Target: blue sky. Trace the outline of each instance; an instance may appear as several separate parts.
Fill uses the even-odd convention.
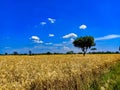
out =
[[[0,4],[0,36],[0,53],[6,53],[4,52],[12,53],[13,51],[17,51],[20,53],[28,53],[29,50],[32,50],[32,52],[37,53],[50,51],[53,52],[64,52],[72,50],[76,52],[77,52],[81,51],[79,49],[74,47],[72,43],[73,40],[78,37],[83,36],[89,35],[94,36],[96,44],[96,48],[100,51],[107,51],[105,50],[117,51],[120,44],[120,1],[118,0],[66,0],[2,0]]]

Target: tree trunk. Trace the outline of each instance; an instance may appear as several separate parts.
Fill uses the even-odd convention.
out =
[[[83,54],[84,57],[87,51],[87,48],[82,48]]]
[[[85,53],[84,51],[83,56],[85,56],[86,52]]]

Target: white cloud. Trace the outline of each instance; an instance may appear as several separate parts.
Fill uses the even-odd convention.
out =
[[[49,37],[54,37],[56,35],[52,34],[49,34]]]
[[[35,43],[43,43],[42,39],[41,41],[40,38],[37,36],[32,36],[30,39]]]
[[[69,40],[72,42],[75,40],[72,38]]]
[[[48,19],[51,23],[55,23],[56,19],[48,18]]]
[[[69,33],[71,34],[68,34],[62,37],[65,38],[74,38],[78,37],[77,34],[73,33]]]
[[[31,39],[34,40],[39,40],[39,37],[37,36],[32,36]]]
[[[42,41],[38,41],[36,40],[33,42],[42,44],[44,42]]]
[[[47,45],[52,45],[54,43],[49,42],[51,43],[44,43]]]
[[[40,22],[40,24],[44,26],[45,25],[48,23],[44,22]]]
[[[87,27],[87,26],[83,24],[84,25],[79,26],[79,29],[85,30]]]
[[[58,47],[59,46],[63,46],[63,44],[55,44],[53,45]]]
[[[65,44],[68,42],[64,41],[61,43]]]
[[[65,51],[69,51],[72,50],[68,47],[64,46],[63,49]]]
[[[98,40],[107,40],[116,38],[120,38],[120,35],[111,34],[113,35],[108,35],[103,37],[95,38],[96,42]]]

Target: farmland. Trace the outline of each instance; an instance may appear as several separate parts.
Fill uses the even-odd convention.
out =
[[[20,56],[18,55],[14,56],[0,56],[0,89],[5,90],[89,90],[89,89],[94,87],[96,83],[93,83],[98,80],[101,74],[107,72],[107,68],[114,63],[120,60],[120,55],[118,54],[104,54],[86,55],[85,57],[81,55],[75,54],[73,55],[46,55]]]

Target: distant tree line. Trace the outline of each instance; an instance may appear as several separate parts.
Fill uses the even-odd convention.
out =
[[[31,55],[29,56],[34,55],[46,55],[59,54],[66,54],[64,53],[59,53],[55,52],[53,53],[49,51],[45,53],[32,53],[31,49],[30,51],[27,52],[29,53],[19,53],[16,51],[12,52],[14,53],[9,53],[5,52],[4,54],[0,54],[1,55]]]
[[[57,55],[62,54],[84,54],[84,52],[80,52],[76,53],[73,51],[67,51],[66,53],[62,53],[54,52],[54,53],[49,51],[45,53],[34,53],[30,50],[29,49],[28,53],[19,53],[16,51],[14,51],[14,52],[10,54],[6,52],[4,54],[0,54],[1,55],[31,55],[29,56],[34,55],[54,55],[59,54]],[[89,52],[86,53],[91,54],[120,54],[120,45],[118,51],[113,51],[115,52],[111,51],[95,51],[98,49],[94,47],[92,48],[91,48]]]
[[[92,52],[88,52],[88,54],[120,54],[120,52],[118,51],[113,52],[111,51],[95,51],[97,52],[93,51]],[[69,51],[65,53],[68,54],[83,54],[83,52],[74,53],[73,51]]]
[[[39,53],[32,53],[32,51],[28,51],[28,53],[19,53],[16,51],[15,51],[11,54],[10,54],[6,52],[4,53],[6,54],[0,54],[1,55],[30,55],[28,56],[37,55],[55,55],[59,54],[57,55],[62,54],[83,54],[83,52],[80,52],[76,53],[73,51],[68,51],[65,53],[60,53],[54,52],[53,54],[53,52]],[[94,51],[97,49],[93,49],[89,52],[86,53],[89,54],[120,54],[120,52],[118,51],[113,52],[111,51]]]

